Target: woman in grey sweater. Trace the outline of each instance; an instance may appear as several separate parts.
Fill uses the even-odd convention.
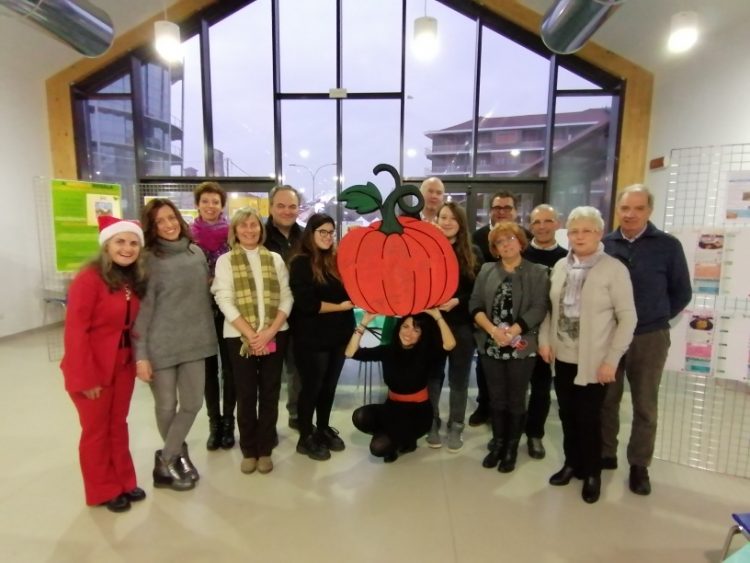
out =
[[[210,299],[208,266],[204,254],[190,239],[188,227],[174,203],[165,199],[154,199],[147,204],[142,213],[142,221],[147,251],[148,286],[135,326],[135,345],[137,377],[149,383],[154,396],[157,427],[165,444],[155,453],[154,486],[183,490],[192,489],[200,476],[189,458],[185,439],[202,405],[205,379],[204,359],[215,354],[217,344]]]

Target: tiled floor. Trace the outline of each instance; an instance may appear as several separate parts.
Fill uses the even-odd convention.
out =
[[[150,479],[154,449],[159,446],[148,388],[138,383],[131,410],[131,445],[140,482],[150,497],[121,515],[84,505],[77,456],[78,427],[75,412],[64,392],[57,365],[48,361],[45,335],[36,333],[0,340],[0,372],[5,383],[1,417],[0,560],[4,562],[70,561],[81,562],[255,561],[274,562],[498,562],[695,562],[716,561],[733,512],[750,510],[750,481],[709,473],[659,461],[652,466],[653,495],[639,498],[627,491],[627,469],[605,473],[602,500],[591,506],[580,500],[580,483],[558,488],[547,485],[547,477],[561,466],[560,425],[554,414],[548,424],[547,459],[534,462],[522,451],[516,472],[506,475],[480,467],[489,430],[468,428],[465,449],[456,455],[423,447],[387,466],[367,455],[368,438],[352,429],[350,412],[363,398],[350,371],[338,393],[334,420],[348,446],[326,463],[314,462],[293,452],[297,436],[286,427],[286,416],[280,417],[280,445],[274,454],[275,470],[267,475],[239,473],[240,451],[207,452],[204,446],[207,430],[203,412],[189,438],[193,458],[203,477],[193,492],[154,491]]]

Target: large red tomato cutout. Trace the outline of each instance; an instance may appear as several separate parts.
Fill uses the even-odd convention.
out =
[[[353,186],[343,191],[339,198],[347,207],[363,214],[380,210],[384,219],[364,228],[354,229],[342,238],[338,249],[337,263],[345,288],[354,304],[369,312],[391,316],[414,314],[442,304],[454,295],[458,284],[458,263],[450,243],[443,233],[432,224],[410,217],[395,215],[396,204],[408,213],[417,213],[423,206],[423,198],[416,186],[400,185],[400,177],[392,166],[380,164],[374,170],[375,174],[386,170],[396,179],[396,188],[383,202],[376,186],[369,182],[366,186]],[[419,200],[416,206],[408,206],[400,200],[411,195]]]

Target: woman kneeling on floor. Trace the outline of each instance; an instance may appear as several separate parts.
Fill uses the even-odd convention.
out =
[[[399,454],[414,451],[417,439],[427,433],[432,423],[433,413],[427,389],[427,383],[434,370],[433,362],[445,359],[440,349],[440,338],[442,342],[442,350],[449,351],[455,347],[455,339],[439,310],[430,309],[425,312],[400,318],[395,328],[396,337],[390,344],[369,348],[359,348],[360,340],[367,326],[376,316],[366,311],[361,324],[357,326],[345,352],[346,356],[362,361],[381,361],[383,366],[383,376],[388,389],[388,396],[385,403],[366,405],[355,410],[352,417],[354,426],[361,431],[373,436],[369,446],[372,455],[383,458],[384,462],[394,462]]]

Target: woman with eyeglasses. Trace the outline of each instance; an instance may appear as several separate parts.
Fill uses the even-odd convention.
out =
[[[290,324],[295,346],[294,353],[301,381],[301,388],[298,401],[298,417],[300,437],[296,447],[297,452],[317,461],[329,460],[331,451],[338,452],[345,449],[345,444],[335,429],[330,426],[330,419],[337,383],[345,361],[344,351],[354,327],[353,305],[345,290],[336,264],[335,225],[333,218],[326,214],[316,213],[310,217],[289,263],[290,273],[290,285],[294,300]],[[312,425],[315,413],[316,425]]]
[[[528,244],[527,238],[522,228],[514,222],[502,221],[494,226],[488,237],[490,251],[499,261],[484,264],[477,277],[469,304],[469,309],[478,329],[475,336],[489,392],[493,438],[488,446],[490,450],[481,464],[486,468],[497,467],[500,472],[507,473],[515,469],[519,441],[524,428],[526,409],[526,396],[536,357],[538,328],[544,319],[548,309],[549,281],[546,267],[532,263],[522,258],[521,254]]]
[[[541,327],[539,353],[546,362],[554,364],[554,381],[563,431],[564,467],[549,478],[550,485],[566,486],[574,476],[583,480],[582,497],[587,504],[599,500],[601,484],[601,411],[608,384],[614,382],[618,364],[630,344],[637,320],[629,271],[620,261],[606,254],[601,242],[604,225],[600,212],[593,207],[583,206],[571,210],[566,224],[570,250],[567,256],[556,263],[551,274],[551,310]]]

